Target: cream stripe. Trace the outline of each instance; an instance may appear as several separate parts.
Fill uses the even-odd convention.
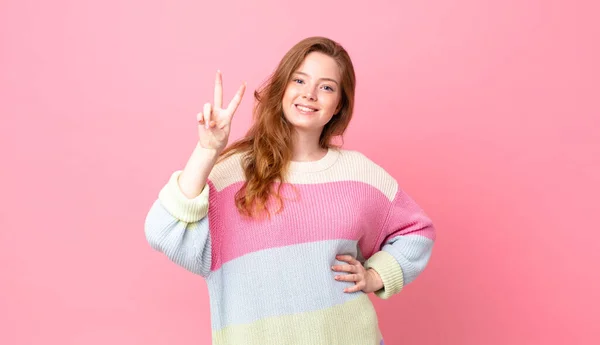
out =
[[[346,345],[350,344],[379,345],[381,340],[381,335],[378,325],[376,312],[367,294],[346,303],[318,311],[268,318],[248,324],[230,326],[218,331],[213,332],[214,345],[238,344],[253,345],[283,344],[306,345]]]
[[[385,251],[379,251],[374,254],[365,262],[364,267],[367,269],[372,268],[377,271],[381,278],[384,286],[383,288],[375,292],[375,295],[383,299],[388,299],[402,290],[404,284],[402,268],[392,255]]]
[[[159,193],[159,199],[167,211],[176,218],[184,222],[190,223],[195,222],[203,218],[207,215],[208,210],[209,190],[208,185],[205,186],[200,195],[192,199],[186,197],[181,190],[178,183],[178,178],[182,171],[178,170],[171,175],[168,181]]]
[[[396,180],[381,167],[359,152],[348,150],[342,150],[337,163],[327,170],[312,173],[310,172],[291,172],[287,182],[298,184],[309,184],[324,183],[344,181],[351,181],[362,182],[373,186],[383,193],[389,200],[393,200],[398,188]],[[235,183],[244,181],[244,174],[241,164],[241,154],[236,154],[221,162],[214,167],[209,178],[218,192],[229,186]]]

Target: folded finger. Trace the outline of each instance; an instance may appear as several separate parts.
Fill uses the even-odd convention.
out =
[[[211,120],[212,108],[211,104],[210,103],[206,103],[204,106],[203,116],[204,118],[204,122],[205,128],[208,128]]]

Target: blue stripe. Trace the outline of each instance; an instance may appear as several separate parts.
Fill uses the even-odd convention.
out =
[[[404,286],[415,280],[418,275],[424,270],[428,262],[432,252],[433,240],[423,236],[411,234],[409,235],[398,236],[390,239],[386,243],[382,248],[382,250],[386,251],[392,255],[397,260],[401,267],[403,274]]]
[[[334,276],[343,273],[332,271],[330,266],[343,263],[334,258],[339,254],[360,255],[356,240],[328,240],[267,249],[247,254],[226,263],[218,270],[211,273],[207,280],[210,297],[212,327],[214,331],[230,325],[248,323],[264,318],[323,309],[352,300],[365,294],[361,291],[354,293],[345,293],[343,289],[355,283],[335,281]]]
[[[181,221],[172,216],[164,207],[159,200],[156,200],[147,215],[145,223],[145,231],[146,239],[153,249],[165,254],[171,261],[189,271],[199,275],[206,276],[210,273],[211,261],[211,242],[208,223],[208,217],[203,218],[197,222],[189,223]]]

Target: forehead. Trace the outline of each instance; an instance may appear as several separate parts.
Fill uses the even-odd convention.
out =
[[[307,74],[311,77],[316,79],[325,78],[330,78],[339,81],[341,77],[340,73],[340,69],[337,63],[334,59],[329,56],[319,52],[312,52],[307,55],[302,63],[297,70],[297,72],[302,72]]]

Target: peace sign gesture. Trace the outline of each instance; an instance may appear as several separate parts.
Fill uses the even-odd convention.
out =
[[[246,83],[242,84],[234,97],[225,109],[222,108],[223,95],[222,76],[220,71],[217,71],[216,75],[214,91],[214,104],[206,103],[204,106],[203,111],[197,115],[198,125],[199,142],[200,146],[206,149],[216,150],[219,153],[223,151],[227,144],[230,131],[232,118],[240,103],[246,88]]]

